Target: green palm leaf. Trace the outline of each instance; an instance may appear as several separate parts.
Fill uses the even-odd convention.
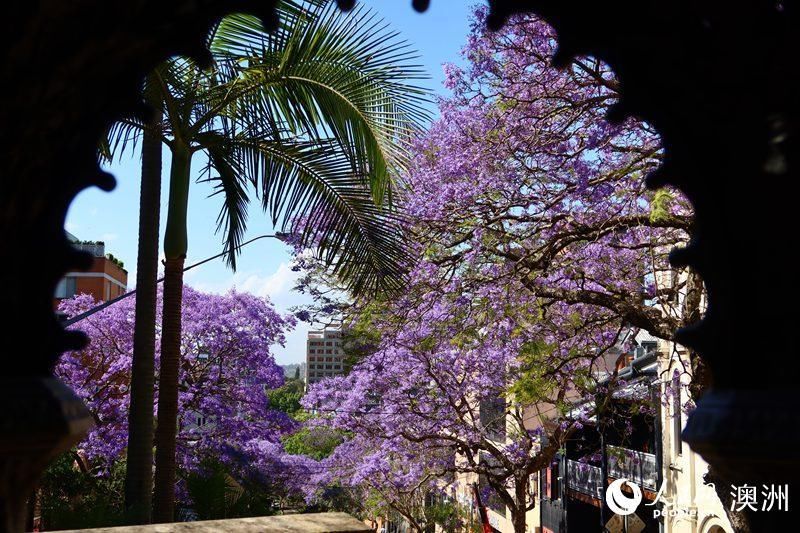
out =
[[[236,268],[236,251],[241,243],[246,230],[248,197],[247,189],[248,185],[246,178],[247,174],[241,166],[241,154],[235,143],[225,136],[216,132],[207,132],[202,135],[201,141],[208,155],[208,162],[203,172],[205,178],[201,181],[210,182],[216,191],[211,196],[220,195],[224,201],[217,219],[217,231],[224,231],[224,251],[232,268]]]
[[[207,92],[209,116],[220,117],[240,130],[240,148],[247,153],[239,167],[250,176],[262,176],[253,182],[273,222],[300,233],[305,244],[313,247],[354,292],[400,287],[405,254],[396,214],[390,210],[392,179],[406,170],[409,141],[427,117],[423,107],[425,92],[411,82],[424,76],[421,70],[410,62],[415,55],[386,28],[385,24],[367,10],[357,9],[345,16],[325,1],[296,12],[296,21],[274,36],[263,34],[251,18],[241,16],[226,18],[217,29],[211,48],[225,68],[226,82]]]
[[[329,2],[323,7],[310,7],[303,24],[295,24],[287,37],[273,40],[260,38],[253,28],[247,26],[247,20],[235,17],[223,21],[219,32],[239,42],[250,42],[252,55],[236,84],[238,108],[230,112],[241,119],[256,122],[267,116],[280,116],[293,131],[302,131],[316,139],[334,138],[341,141],[342,149],[348,151],[352,162],[361,167],[353,169],[370,182],[376,202],[380,202],[390,187],[389,173],[405,169],[408,140],[427,117],[422,104],[425,91],[409,82],[424,77],[421,69],[410,62],[415,56],[406,43],[396,40],[396,34],[387,31],[386,25],[368,10],[359,8],[348,14],[342,14]],[[215,52],[226,53],[225,45],[213,46]]]
[[[225,18],[210,36],[214,65],[203,72],[190,59],[176,58],[158,67],[148,79],[144,93],[146,99],[162,106],[164,118],[159,134],[168,146],[189,146],[192,152],[206,151],[207,163],[202,175],[222,200],[217,229],[223,233],[229,263],[235,268],[237,250],[245,233],[251,186],[275,225],[300,235],[302,245],[313,248],[354,293],[400,287],[406,251],[399,229],[399,217],[391,208],[393,181],[407,167],[409,142],[427,116],[423,106],[426,91],[412,84],[424,74],[413,62],[413,52],[371,12],[362,8],[343,15],[326,0],[303,1],[286,1],[279,4],[280,24],[276,31],[266,35],[255,18],[242,15]],[[117,123],[100,149],[108,158],[134,143],[145,126],[134,120]]]

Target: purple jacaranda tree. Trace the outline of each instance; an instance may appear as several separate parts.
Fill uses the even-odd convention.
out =
[[[211,458],[229,466],[233,471],[268,462],[261,452],[279,450],[280,437],[296,425],[287,415],[270,407],[266,390],[281,386],[284,380],[282,369],[275,363],[271,350],[275,344],[283,345],[285,332],[294,326],[294,319],[278,314],[268,299],[233,291],[223,295],[206,294],[185,286],[183,298],[182,362],[180,380],[179,463],[184,470],[197,471],[204,459]],[[113,305],[81,321],[79,325],[91,340],[85,349],[65,354],[56,368],[56,374],[73,388],[90,409],[96,424],[79,447],[94,468],[101,472],[125,454],[135,304],[132,297]],[[79,295],[62,303],[59,310],[69,315],[75,315],[97,304],[90,295]]]
[[[360,495],[367,515],[378,517],[400,518],[408,524],[411,531],[421,533],[438,524],[445,531],[453,531],[446,526],[457,526],[455,513],[442,513],[440,508],[432,508],[431,502],[436,500],[436,496],[447,494],[448,483],[444,482],[447,478],[452,478],[454,455],[452,448],[431,446],[426,442],[418,443],[403,439],[399,440],[374,439],[357,434],[338,447],[331,456],[320,463],[326,468],[328,484],[336,483]]]
[[[590,58],[580,59],[559,71],[548,64],[556,49],[555,34],[542,22],[529,16],[512,19],[500,32],[485,31],[485,8],[476,8],[470,40],[464,50],[466,67],[446,66],[446,83],[453,95],[439,101],[440,117],[415,144],[415,157],[401,197],[407,233],[417,252],[403,295],[353,306],[354,321],[367,320],[371,331],[379,332],[379,343],[347,375],[313,385],[304,405],[319,412],[321,421],[381,447],[415,443],[457,454],[450,471],[457,475],[478,474],[510,510],[516,532],[525,532],[525,512],[533,506],[531,476],[549,463],[566,438],[583,420],[563,418],[576,400],[597,393],[598,377],[608,377],[622,339],[640,330],[670,341],[675,329],[698,319],[702,288],[694,273],[675,269],[666,261],[669,248],[687,241],[692,222],[691,206],[673,190],[647,191],[643,177],[661,163],[660,141],[648,125],[631,120],[613,126],[604,118],[617,97],[617,83],[608,67]],[[396,475],[406,477],[409,466]]]
[[[329,425],[351,436],[324,462],[331,477],[379,495],[386,506],[402,513],[400,496],[439,491],[449,492],[451,482],[471,484],[476,474],[520,519],[524,531],[524,514],[534,501],[531,476],[546,466],[568,432],[572,423],[550,427],[548,442],[541,441],[542,431],[531,424],[534,413],[509,399],[508,386],[522,371],[517,357],[533,339],[513,315],[522,317],[528,310],[493,309],[489,295],[464,296],[459,287],[451,286],[404,296],[420,303],[412,307],[397,308],[395,303],[371,324],[383,334],[377,350],[360,361],[347,376],[332,378],[312,386],[303,403],[318,414],[312,423]],[[547,395],[543,384],[539,389],[549,404],[544,412],[564,403]],[[589,374],[575,370],[575,376]]]

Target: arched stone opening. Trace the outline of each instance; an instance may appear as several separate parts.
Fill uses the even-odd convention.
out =
[[[800,290],[792,278],[793,248],[786,235],[795,223],[793,186],[798,170],[796,53],[797,13],[790,3],[769,1],[734,4],[709,0],[687,4],[664,0],[581,3],[541,0],[493,0],[490,23],[497,26],[514,12],[535,11],[557,29],[560,46],[555,62],[565,64],[574,55],[593,55],[610,64],[621,80],[623,97],[611,118],[620,119],[632,114],[653,124],[665,139],[666,163],[647,180],[654,186],[673,184],[693,201],[698,216],[691,246],[673,254],[674,263],[690,265],[703,275],[709,294],[708,314],[698,327],[677,333],[677,341],[700,351],[709,367],[715,387],[699,404],[684,435],[687,441],[727,477],[751,482],[795,480],[800,472],[796,411],[800,365],[796,345],[782,339],[794,324],[795,312],[785,304],[796,300]],[[95,159],[96,141],[105,127],[126,113],[148,114],[137,98],[137,87],[146,72],[163,59],[178,54],[205,60],[204,37],[209,27],[225,13],[241,11],[257,14],[270,26],[275,2],[198,0],[107,2],[46,0],[35,4],[21,3],[8,7],[4,19],[5,56],[3,70],[8,94],[0,106],[3,185],[0,210],[4,246],[0,249],[6,304],[2,430],[3,479],[0,483],[0,527],[18,531],[25,490],[52,454],[77,440],[87,417],[65,388],[48,376],[59,353],[85,343],[83,336],[62,331],[52,312],[51,297],[57,282],[66,270],[87,266],[88,256],[70,249],[62,231],[69,202],[84,187],[114,188],[114,178],[100,170]],[[415,8],[425,9],[428,0],[413,0]]]

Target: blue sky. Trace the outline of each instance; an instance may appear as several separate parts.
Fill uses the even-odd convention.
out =
[[[117,188],[109,194],[96,189],[88,189],[82,192],[71,205],[65,225],[66,229],[82,240],[105,240],[107,251],[124,261],[129,274],[129,288],[135,284],[139,185],[139,153],[135,153],[109,168],[118,180]],[[442,64],[446,62],[460,63],[460,50],[465,42],[469,27],[470,2],[455,0],[435,0],[427,13],[419,14],[412,9],[410,0],[359,0],[387,20],[420,54],[419,62],[424,66],[431,78],[421,84],[442,95]],[[235,286],[237,290],[270,297],[278,309],[285,312],[291,306],[304,303],[303,297],[291,291],[296,276],[289,267],[291,257],[284,245],[274,239],[263,239],[243,248],[235,274],[221,260],[206,264],[186,273],[184,282],[200,290],[221,293]],[[189,249],[187,265],[221,252],[221,239],[215,232],[220,201],[218,197],[207,198],[211,190],[206,184],[193,183],[190,192],[188,221],[189,231]],[[275,347],[278,364],[304,361],[307,324],[300,324],[288,337],[286,348]],[[248,233],[244,240],[274,231],[261,210],[256,204],[249,212]],[[162,238],[165,224],[169,157],[165,151],[164,158],[161,223]],[[202,165],[202,158],[196,157],[193,163],[196,173]]]

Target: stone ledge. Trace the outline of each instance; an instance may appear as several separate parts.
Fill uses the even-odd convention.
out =
[[[284,515],[221,520],[217,520],[146,525],[142,526],[128,526],[79,530],[63,531],[60,533],[75,533],[80,532],[103,533],[198,533],[225,532],[246,533],[370,533],[374,530],[348,514],[340,512],[333,513],[317,513]]]

